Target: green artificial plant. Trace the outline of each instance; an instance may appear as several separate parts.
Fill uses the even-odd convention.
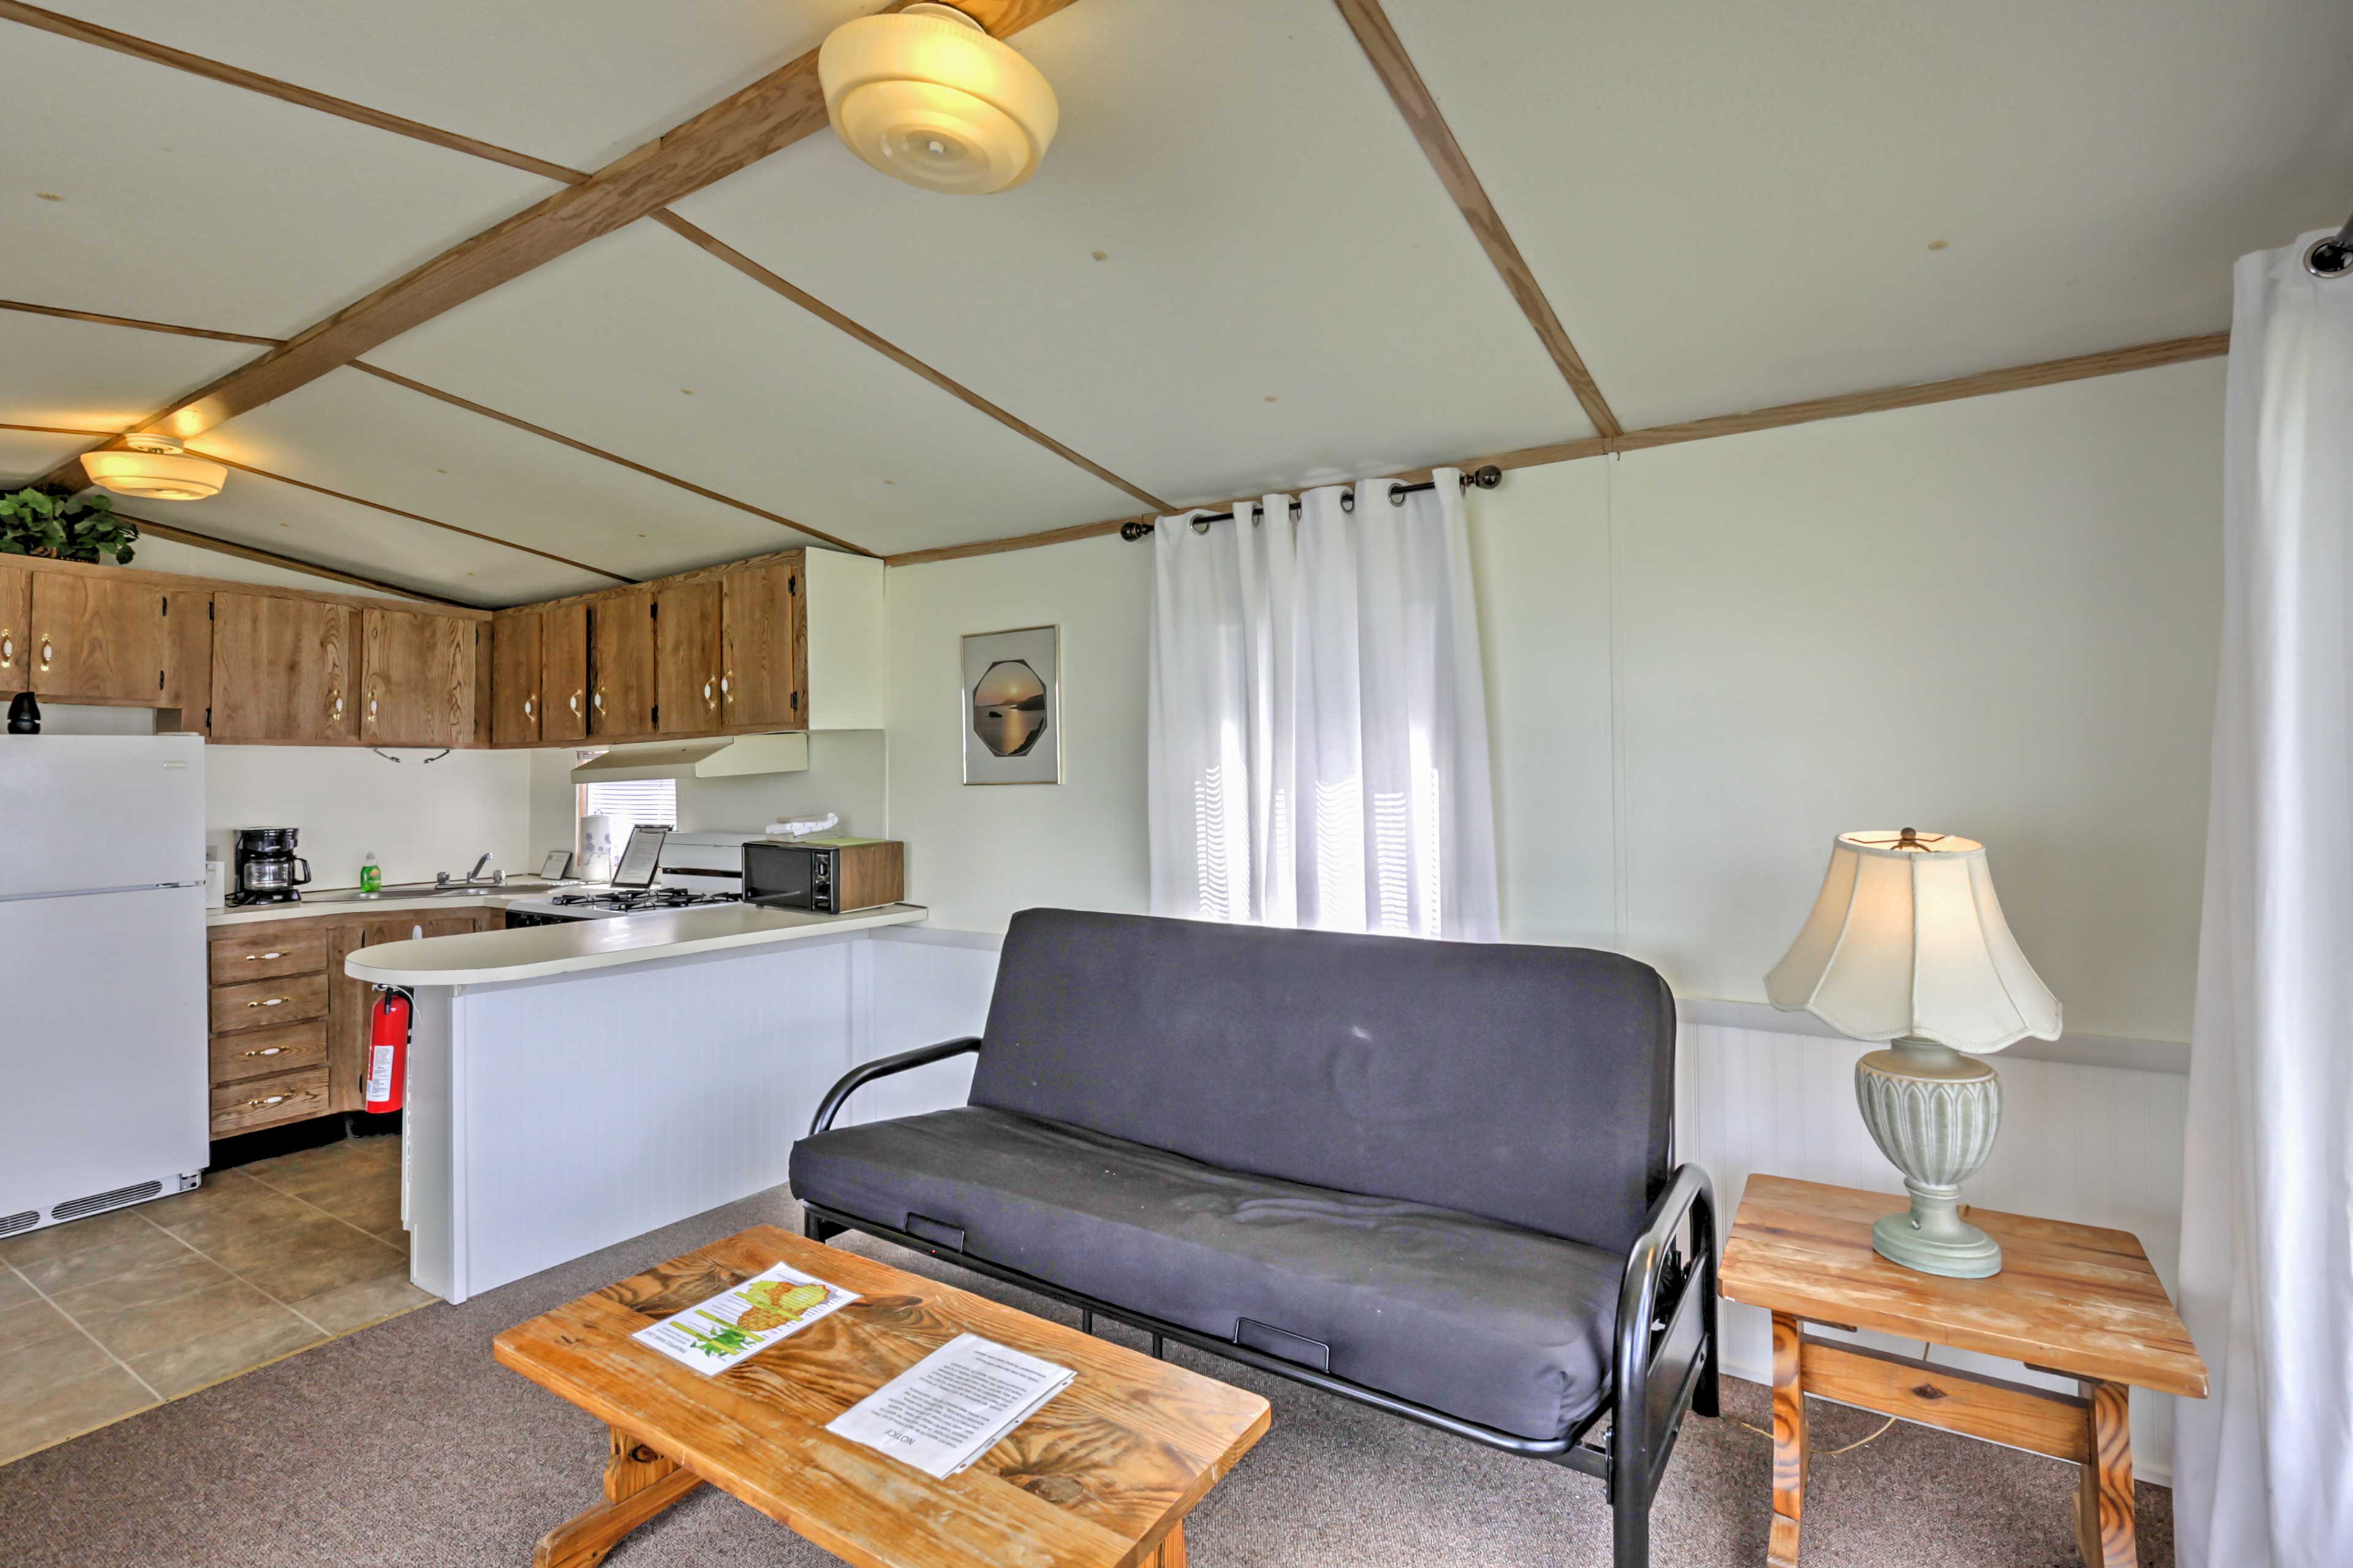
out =
[[[81,500],[60,489],[30,487],[0,495],[0,552],[93,563],[109,555],[116,564],[129,563],[132,557],[132,545],[141,532],[136,522],[113,513],[111,498],[98,493]]]

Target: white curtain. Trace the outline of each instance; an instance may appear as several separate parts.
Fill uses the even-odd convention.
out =
[[[1188,515],[1161,520],[1155,531],[1155,614],[1151,637],[1149,801],[1154,911],[1236,922],[1494,941],[1499,920],[1483,682],[1459,474],[1440,468],[1434,489],[1391,499],[1389,480],[1364,482],[1352,514],[1341,486],[1307,492],[1294,523],[1289,496],[1266,496],[1260,513],[1196,528]]]
[[[2226,413],[2223,645],[2213,747],[2205,894],[2186,1148],[2181,1290],[2186,1321],[2211,1372],[2211,1397],[2180,1401],[2176,1464],[2178,1555],[2190,1568],[2323,1568],[2353,1554],[2353,279],[2316,279],[2301,264],[2312,235],[2285,249],[2243,257],[2237,266]]]

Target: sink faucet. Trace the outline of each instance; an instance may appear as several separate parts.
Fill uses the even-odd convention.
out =
[[[452,887],[502,886],[504,878],[503,869],[495,870],[486,879],[480,874],[494,858],[493,852],[484,852],[463,879],[455,879],[447,871],[437,871],[435,884],[438,889]]]

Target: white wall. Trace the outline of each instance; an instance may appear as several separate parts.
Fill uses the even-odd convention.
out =
[[[1750,1000],[1809,906],[1835,831],[1909,824],[1986,839],[2010,919],[2078,1031],[2172,1041],[2187,1039],[2202,851],[2206,750],[2218,626],[2221,363],[2211,362],[1514,472],[1470,501],[1490,696],[1507,937],[1621,947],[1661,967],[1682,995]],[[913,892],[944,925],[995,931],[1029,903],[1142,910],[1147,902],[1144,712],[1150,549],[1101,539],[890,572],[892,833],[908,840]],[[960,784],[955,653],[958,634],[1047,622],[1063,625],[1064,784],[978,789]]]
[[[310,860],[316,888],[353,887],[364,855],[376,854],[387,883],[426,880],[441,869],[462,875],[486,849],[509,874],[536,869],[528,830],[528,760],[522,752],[456,750],[427,765],[429,751],[397,750],[398,764],[364,748],[216,746],[207,748],[207,844],[227,862],[229,830],[248,826],[292,826],[301,830],[300,852]]]

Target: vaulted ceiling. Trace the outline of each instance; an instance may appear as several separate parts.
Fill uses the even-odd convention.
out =
[[[2342,218],[2353,194],[2353,8],[2337,0],[1998,0],[1630,6],[1546,0],[979,0],[966,6],[1043,68],[1061,100],[1061,131],[1037,179],[1004,196],[951,199],[896,184],[865,167],[828,132],[803,57],[873,0],[58,0],[45,9],[1,0],[0,482],[78,479],[77,454],[140,427],[177,433],[237,469],[215,500],[127,508],[184,531],[475,604],[513,604],[807,542],[898,556],[1486,454],[1645,444],[1658,426],[2155,343],[2159,360],[2229,326],[2232,259]]]

